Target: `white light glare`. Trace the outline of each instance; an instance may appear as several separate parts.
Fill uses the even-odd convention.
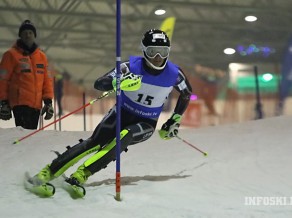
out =
[[[167,12],[163,9],[159,9],[155,11],[155,14],[158,15],[162,15],[166,13]]]
[[[252,15],[247,16],[245,17],[245,21],[250,22],[255,22],[257,19],[257,17]]]
[[[268,82],[269,81],[273,79],[273,75],[269,73],[264,74],[262,76],[264,81]]]
[[[235,49],[231,48],[225,48],[224,51],[225,54],[230,55],[235,53]]]

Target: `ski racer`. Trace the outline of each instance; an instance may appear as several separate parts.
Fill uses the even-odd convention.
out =
[[[181,69],[169,60],[170,46],[170,41],[165,32],[157,29],[150,29],[144,35],[141,41],[141,45],[143,56],[130,56],[129,61],[121,63],[121,75],[120,79],[121,97],[121,131],[120,135],[121,143],[121,152],[126,151],[129,145],[137,144],[149,139],[154,134],[158,119],[163,109],[163,106],[172,90],[174,88],[180,93],[172,116],[164,123],[158,133],[162,139],[170,139],[176,136],[182,116],[188,105],[192,89],[186,77]],[[89,177],[107,166],[110,162],[115,160],[116,130],[117,116],[115,105],[104,117],[95,129],[92,135],[87,140],[81,140],[76,144],[72,146],[68,146],[66,151],[60,155],[55,159],[32,178],[32,183],[37,184],[42,184],[43,187],[51,181],[63,174],[66,170],[88,154],[94,154],[82,163],[78,168],[66,181],[69,184],[76,187],[80,187],[86,182]],[[116,70],[114,69],[95,81],[94,88],[98,90],[105,91],[116,89]],[[85,191],[80,194],[82,198],[85,194]]]

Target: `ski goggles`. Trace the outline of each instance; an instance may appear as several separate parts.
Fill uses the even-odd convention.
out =
[[[146,56],[150,58],[154,58],[156,55],[160,55],[161,58],[167,58],[169,56],[170,48],[171,47],[163,46],[152,46],[144,47],[143,45],[143,51],[145,52]]]

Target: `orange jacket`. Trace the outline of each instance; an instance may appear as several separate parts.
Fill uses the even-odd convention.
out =
[[[47,69],[48,63],[46,56],[38,47],[31,55],[23,55],[23,50],[15,44],[13,47],[4,53],[0,65],[0,100],[8,100],[11,108],[18,105],[26,105],[32,108],[41,109],[42,107],[42,100],[47,99],[53,99],[53,82],[51,77]]]

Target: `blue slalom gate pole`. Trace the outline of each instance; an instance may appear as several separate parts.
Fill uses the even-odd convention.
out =
[[[116,124],[116,194],[115,198],[117,201],[121,201],[121,182],[120,163],[120,156],[121,144],[120,140],[121,124],[121,99],[120,80],[120,76],[121,50],[121,0],[117,0],[116,3],[116,82],[116,107],[117,111]]]

